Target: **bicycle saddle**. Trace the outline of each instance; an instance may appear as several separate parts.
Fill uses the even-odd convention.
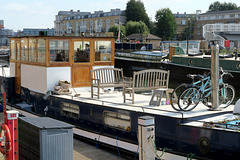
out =
[[[195,75],[197,74],[187,74],[187,77],[192,79],[193,81],[195,79],[200,80],[206,77],[204,76],[199,74]]]

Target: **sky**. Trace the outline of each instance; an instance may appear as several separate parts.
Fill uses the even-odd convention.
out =
[[[79,10],[83,12],[92,12],[100,10],[107,12],[113,9],[120,8],[118,9],[124,10],[126,9],[126,5],[129,0],[88,0],[90,1],[82,0],[0,0],[0,20],[4,20],[4,24],[5,28],[9,29],[13,29],[14,31],[21,30],[24,28],[54,28],[54,23],[55,17],[59,11],[70,11],[71,9],[75,11]],[[188,14],[196,13],[196,10],[201,10],[204,14],[208,9],[209,5],[217,0],[140,0],[144,3],[144,5],[147,13],[151,20],[155,21],[155,15],[157,10],[164,8],[168,8],[174,13],[182,13],[186,12]],[[240,0],[218,0],[220,3],[226,2],[230,2],[234,3],[238,6],[240,6]]]

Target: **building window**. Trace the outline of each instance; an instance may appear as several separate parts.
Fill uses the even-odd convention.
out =
[[[104,124],[113,128],[120,129],[118,130],[128,131],[128,133],[131,129],[131,120],[130,115],[114,112],[104,111],[103,118]]]
[[[69,60],[69,45],[68,40],[51,40],[50,43],[50,62],[68,62]]]
[[[200,28],[201,26],[202,25],[198,23],[197,26],[197,28]]]
[[[38,55],[37,58],[37,62],[41,63],[45,63],[45,40],[43,39],[38,39],[37,44],[37,48],[38,52],[37,50]]]
[[[111,61],[111,57],[112,43],[111,41],[95,41],[95,61]]]
[[[107,33],[110,27],[110,19],[107,19],[106,22],[106,31]]]
[[[90,42],[88,41],[75,41],[74,44],[74,60],[75,64],[77,62],[90,62]]]
[[[186,20],[181,20],[181,25],[186,25]]]
[[[10,53],[11,57],[10,55],[10,59],[15,60],[15,40],[11,40],[10,43],[11,44]]]
[[[230,14],[230,18],[235,18],[235,14]]]
[[[90,34],[93,34],[93,21],[90,21]]]
[[[119,25],[120,23],[119,24],[119,19],[117,17],[115,20],[115,25]]]
[[[36,39],[29,39],[29,61],[32,62],[36,62]]]
[[[21,39],[21,60],[23,61],[27,61],[28,59],[28,51],[27,53],[28,48],[27,43],[27,39]]]

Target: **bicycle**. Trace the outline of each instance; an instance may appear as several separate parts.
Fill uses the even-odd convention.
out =
[[[188,77],[192,78],[193,81],[192,84],[185,84],[185,83],[178,86],[173,92],[171,96],[171,104],[173,108],[174,109],[178,111],[189,111],[193,109],[198,105],[200,101],[202,101],[204,105],[210,108],[212,105],[211,84],[211,80],[210,76],[194,75],[188,75]],[[224,71],[220,67],[219,91],[219,107],[220,109],[225,108],[229,106],[233,100],[235,96],[235,91],[234,87],[228,84],[223,82],[223,76],[228,75],[232,76],[231,73]],[[178,99],[174,101],[174,94],[179,94],[177,95]],[[197,82],[193,82],[196,77],[198,80]]]

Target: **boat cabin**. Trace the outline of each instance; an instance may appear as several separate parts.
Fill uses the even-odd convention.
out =
[[[100,67],[114,67],[114,57],[115,41],[113,37],[82,37],[50,36],[30,36],[26,37],[14,37],[10,38],[10,76],[15,78],[15,85],[16,93],[20,93],[22,87],[28,88],[30,90],[45,93],[49,90],[53,90],[54,86],[61,80],[65,80],[71,83],[72,87],[88,87],[91,85],[90,80],[90,70]]]

